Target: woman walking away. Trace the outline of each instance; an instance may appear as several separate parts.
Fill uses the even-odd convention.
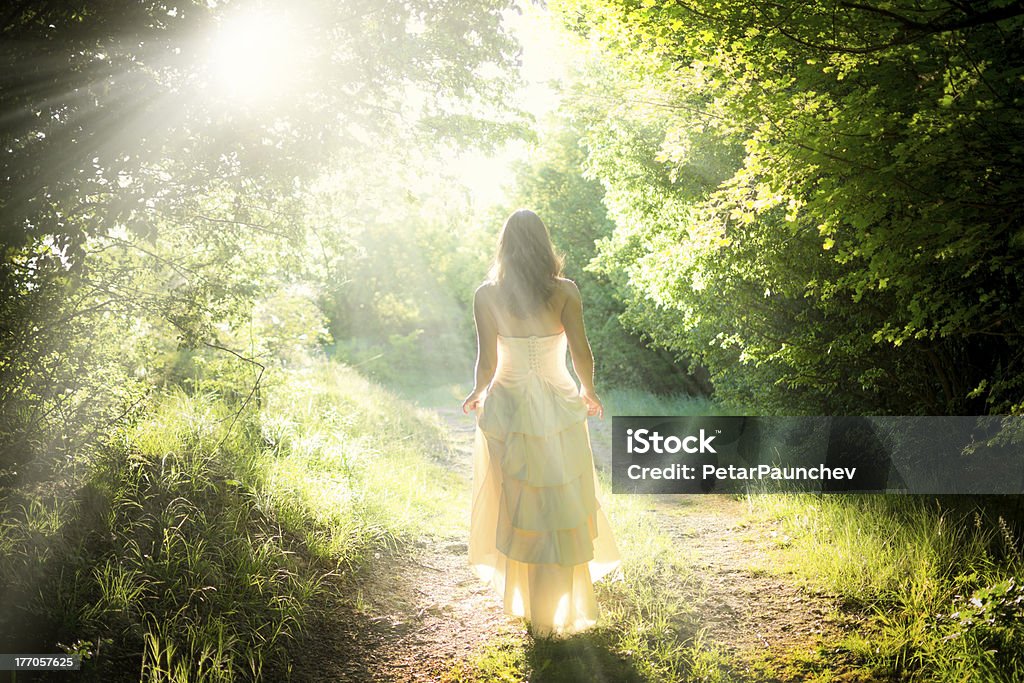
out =
[[[596,497],[596,476],[586,420],[588,415],[603,417],[603,407],[594,387],[594,360],[584,327],[581,296],[574,282],[561,277],[561,261],[554,251],[546,228],[536,213],[523,209],[514,212],[504,224],[489,279],[475,291],[474,308],[478,346],[475,389],[464,401],[463,411],[477,411],[469,560],[477,574],[501,595],[506,613],[526,619],[534,636],[567,635],[594,625],[598,614],[592,583],[617,568],[620,561],[611,530]],[[566,366],[566,347],[581,386],[577,386]]]

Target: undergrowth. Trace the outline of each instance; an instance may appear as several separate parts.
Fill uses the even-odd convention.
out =
[[[895,676],[924,681],[1024,681],[1024,597],[1020,535],[990,499],[985,507],[967,498],[942,500],[925,496],[843,495],[824,496],[767,494],[751,498],[755,511],[778,521],[777,541],[782,559],[778,566],[812,587],[838,595],[870,616],[869,628],[849,635],[838,648],[872,668],[878,676]]]
[[[462,494],[461,485],[436,461],[447,456],[439,425],[348,369],[323,361],[276,372],[262,388],[262,409],[242,411],[213,392],[167,389],[139,416],[114,428],[97,445],[77,480],[58,479],[48,485],[5,491],[0,503],[0,585],[5,608],[0,629],[4,644],[18,651],[75,652],[86,657],[81,676],[86,680],[202,681],[281,680],[289,674],[288,644],[296,640],[336,586],[333,575],[357,572],[376,552],[428,533],[444,534],[464,523],[456,501]]]

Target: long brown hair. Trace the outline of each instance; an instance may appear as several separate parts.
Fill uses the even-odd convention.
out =
[[[527,209],[518,209],[509,216],[500,233],[496,255],[489,274],[489,280],[497,285],[504,297],[512,314],[521,318],[527,316],[549,301],[556,286],[556,278],[561,277],[563,262],[553,247],[547,228],[536,213]]]

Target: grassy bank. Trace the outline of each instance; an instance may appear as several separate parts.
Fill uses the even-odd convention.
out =
[[[880,678],[927,681],[1024,681],[1024,595],[1020,535],[1005,518],[968,499],[877,495],[821,496],[768,494],[752,498],[755,514],[779,522],[777,571],[790,573],[812,588],[843,596],[849,605],[868,614],[867,628],[836,644],[836,656],[852,659]],[[1000,501],[987,500],[989,509]]]
[[[338,364],[320,362],[273,374],[263,389],[263,409],[244,412],[235,420],[235,409],[213,394],[170,390],[156,397],[146,411],[106,435],[89,460],[61,470],[49,484],[4,492],[0,530],[0,579],[4,600],[3,641],[12,651],[78,652],[87,656],[82,677],[88,680],[221,681],[288,675],[287,649],[331,591],[330,574],[358,571],[374,553],[415,537],[444,532],[464,523],[459,505],[464,486],[435,461],[447,452],[438,423]]]

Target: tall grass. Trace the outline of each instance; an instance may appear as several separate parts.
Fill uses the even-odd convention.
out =
[[[450,535],[465,524],[463,484],[440,463],[449,454],[439,423],[339,365],[322,361],[277,372],[263,388],[263,407],[233,419],[237,407],[211,392],[165,391],[142,416],[107,433],[83,481],[62,483],[61,494],[10,490],[0,504],[0,579],[5,603],[32,627],[23,632],[23,651],[67,649],[88,656],[82,675],[87,680],[218,681],[287,677],[287,644],[298,636],[335,585],[330,575],[360,569],[379,551],[425,534]],[[16,631],[9,615],[5,632]]]
[[[272,388],[263,413],[262,438],[268,449],[264,467],[256,468],[261,486],[283,523],[300,534],[318,557],[343,564],[358,563],[368,549],[394,545],[401,540],[427,536],[449,537],[460,533],[467,521],[468,494],[465,482],[443,465],[450,456],[444,428],[432,413],[419,410],[349,368],[325,361],[302,371],[291,372]]]
[[[935,498],[912,496],[821,496],[764,494],[750,498],[753,510],[779,522],[777,537],[781,552],[780,570],[791,572],[813,588],[841,596],[871,615],[870,629],[849,636],[841,647],[882,674],[898,674],[939,681],[1020,681],[1024,672],[1024,594],[1020,582],[1022,568],[1020,538],[1004,517],[987,515],[981,508],[956,510]]]
[[[232,464],[250,446],[257,429],[251,417],[236,424],[236,433],[225,432],[232,414],[227,406],[211,394],[188,395],[176,389],[166,394],[141,421],[120,427],[104,447],[79,495],[71,500],[33,498],[22,512],[6,519],[0,544],[7,560],[0,571],[7,581],[20,585],[26,611],[43,616],[51,633],[69,649],[99,655],[85,675],[96,679],[129,678],[127,662],[137,660],[141,680],[170,681],[226,681],[257,677],[268,661],[276,660],[280,643],[297,635],[308,605],[315,603],[324,574],[307,567],[296,554],[296,544],[283,535],[271,512],[261,508],[258,494],[238,480]],[[45,540],[32,535],[41,518],[47,520]],[[42,545],[46,553],[32,552]]]

